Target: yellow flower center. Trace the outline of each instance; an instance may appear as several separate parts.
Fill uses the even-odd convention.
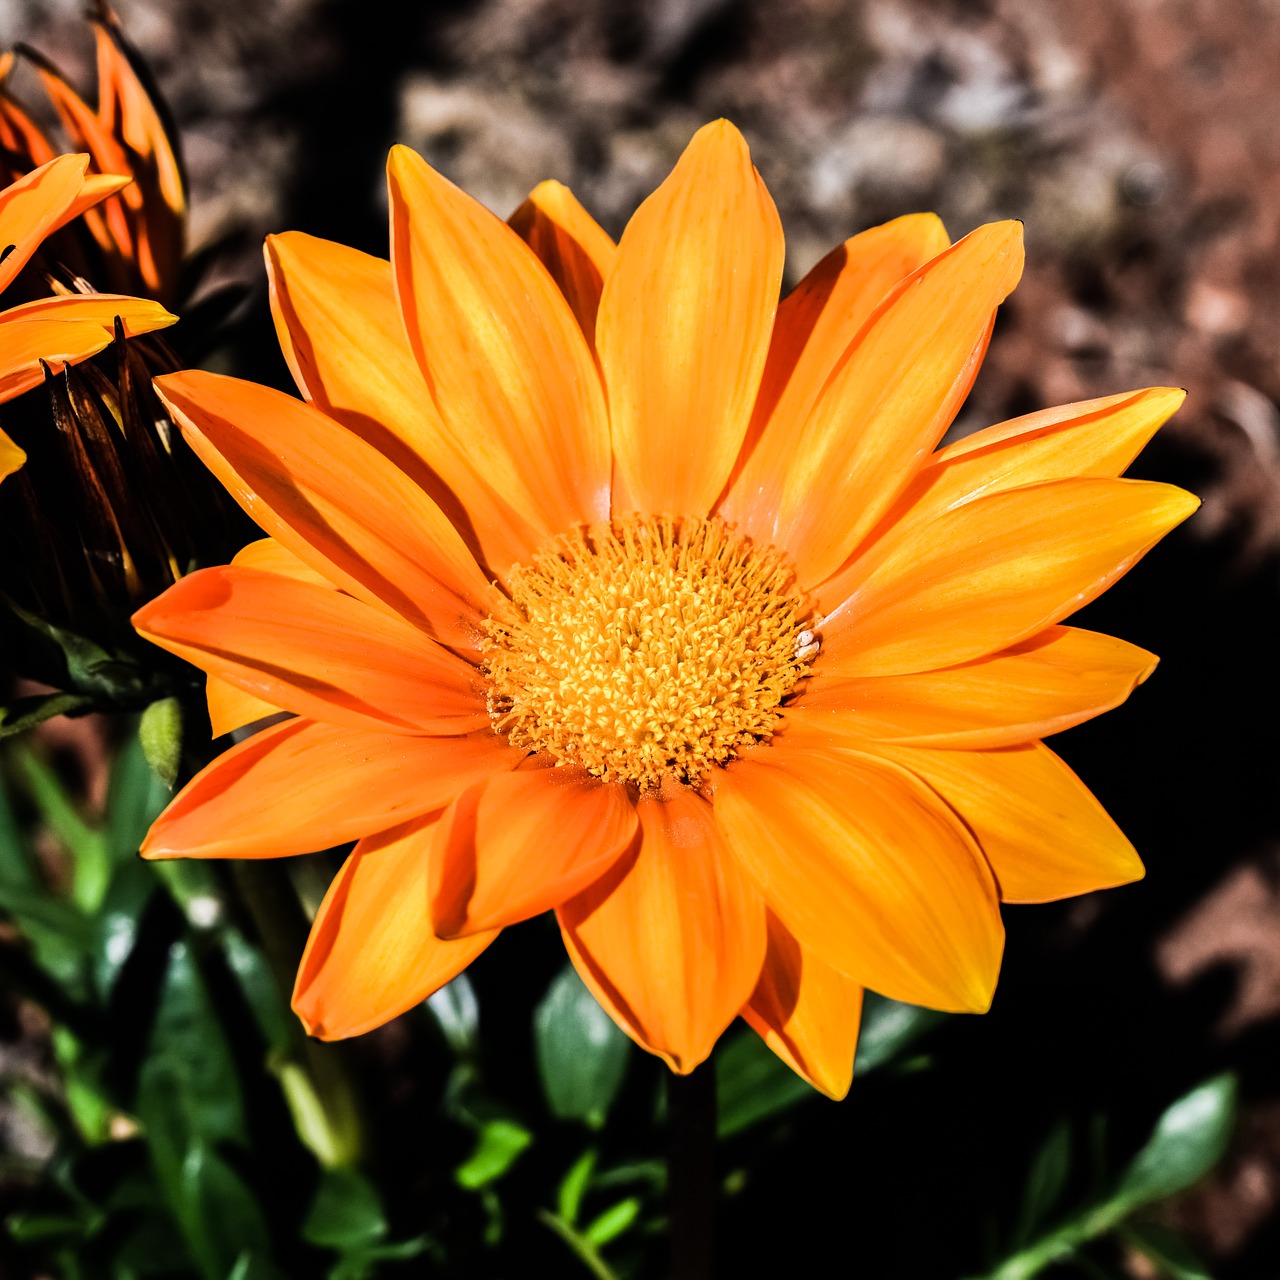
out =
[[[805,622],[811,612],[793,585],[793,574],[777,552],[739,536],[721,519],[630,518],[567,535],[509,575],[510,607],[488,621],[482,656],[489,679],[489,708],[495,725],[516,746],[580,766],[601,778],[651,789],[669,778],[694,786],[712,766],[723,765],[744,748],[769,739],[778,724],[784,701],[818,648]]]

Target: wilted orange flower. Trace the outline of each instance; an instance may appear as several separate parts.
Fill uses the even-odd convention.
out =
[[[222,755],[177,797],[147,837],[146,856],[266,857],[359,840],[320,908],[298,975],[293,1006],[317,1036],[359,1034],[415,1004],[466,966],[505,927],[554,908],[573,964],[618,1025],[681,1073],[692,1069],[739,1013],[800,1073],[832,1096],[848,1089],[863,987],[946,1011],[987,1008],[1003,951],[999,902],[1043,901],[1134,880],[1143,871],[1134,850],[1083,785],[1039,739],[1117,705],[1151,672],[1155,657],[1121,641],[1058,624],[1115,580],[1197,504],[1178,488],[1116,478],[1182,397],[1176,389],[1145,390],[1029,415],[933,452],[967,392],[1023,257],[1018,223],[986,225],[951,247],[935,216],[906,217],[848,240],[778,304],[784,245],[778,217],[737,130],[723,121],[703,128],[615,245],[561,185],[544,183],[505,225],[401,146],[390,155],[391,262],[293,232],[268,241],[278,335],[307,403],[236,379],[189,371],[157,382],[196,449],[269,536],[223,567],[188,576],[134,617],[144,635],[205,669],[219,732],[278,708],[295,714]]]
[[[36,386],[44,377],[43,364],[56,372],[69,363],[79,362],[105,349],[114,339],[117,316],[129,337],[167,326],[177,319],[154,301],[107,294],[44,297],[0,312],[0,403]],[[0,191],[0,291],[10,285],[47,236],[129,183],[128,176],[86,175],[90,157],[83,155],[59,156]],[[25,460],[22,451],[0,432],[0,478],[13,472]]]
[[[84,222],[95,248],[91,262],[77,261],[81,254],[60,252],[61,259],[99,285],[173,301],[178,290],[187,212],[186,189],[175,130],[147,66],[126,39],[116,16],[102,0],[89,5],[97,49],[97,106],[89,105],[46,58],[26,46],[20,52],[32,64],[73,150],[88,152],[96,174],[125,174],[134,181],[87,215]],[[9,85],[16,55],[0,55],[0,162],[15,175],[52,158],[60,150],[15,97]]]

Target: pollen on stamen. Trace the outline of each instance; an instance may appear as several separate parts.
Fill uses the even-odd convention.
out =
[[[722,519],[628,518],[570,534],[510,574],[508,607],[488,620],[482,649],[494,726],[519,748],[548,753],[559,763],[578,765],[596,776],[649,790],[670,779],[696,786],[710,770],[774,734],[789,691],[807,673],[818,647],[809,623],[813,613],[795,586],[792,572],[778,552],[737,535]]]

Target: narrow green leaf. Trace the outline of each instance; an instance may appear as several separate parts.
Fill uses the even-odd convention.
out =
[[[476,1146],[471,1156],[455,1170],[455,1179],[459,1185],[469,1190],[480,1190],[503,1176],[532,1142],[532,1135],[529,1130],[514,1122],[497,1118],[486,1123],[481,1128]]]
[[[567,965],[551,984],[534,1014],[535,1052],[543,1090],[552,1114],[561,1119],[581,1121],[593,1127],[600,1127],[621,1086],[630,1054],[630,1042],[595,1000],[572,967]]]
[[[1044,1223],[1059,1201],[1070,1172],[1072,1157],[1071,1130],[1065,1121],[1058,1121],[1037,1153],[1026,1179],[1023,1201],[1013,1240],[1015,1247],[1025,1243]]]
[[[558,1190],[557,1205],[559,1217],[570,1226],[576,1225],[582,1199],[589,1185],[597,1161],[598,1153],[595,1148],[589,1148],[573,1164],[562,1181]]]
[[[56,716],[86,710],[93,704],[90,698],[74,693],[59,692],[21,698],[0,706],[0,739],[20,734]]]
[[[584,1238],[595,1247],[601,1248],[624,1233],[636,1220],[640,1214],[641,1204],[640,1199],[632,1197],[618,1203],[598,1216],[583,1232]]]

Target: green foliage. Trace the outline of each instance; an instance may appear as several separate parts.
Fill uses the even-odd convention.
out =
[[[1194,1280],[1207,1274],[1185,1244],[1175,1237],[1148,1224],[1128,1223],[1130,1216],[1190,1188],[1220,1161],[1235,1126],[1237,1085],[1232,1075],[1224,1074],[1211,1079],[1176,1101],[1162,1114],[1146,1144],[1102,1192],[1026,1243],[1061,1197],[1072,1166],[1070,1136],[1062,1125],[1055,1129],[1038,1154],[1030,1172],[1014,1251],[985,1276],[985,1280],[1029,1280],[1053,1264],[1073,1260],[1086,1267],[1092,1265],[1080,1250],[1092,1242],[1114,1233],[1145,1255],[1173,1280]]]
[[[534,1015],[536,1061],[542,1085],[551,1113],[560,1119],[580,1121],[595,1129],[601,1128],[623,1082],[631,1047],[630,1042],[600,1007],[572,966],[566,966],[552,983]]]

